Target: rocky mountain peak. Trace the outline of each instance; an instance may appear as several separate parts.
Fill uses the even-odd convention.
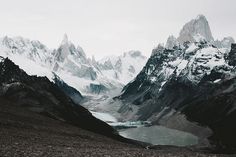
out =
[[[57,50],[55,55],[56,61],[63,62],[64,62],[65,59],[70,55],[71,55],[76,58],[84,62],[87,62],[87,58],[85,53],[81,46],[78,45],[76,49],[75,45],[71,42],[69,40],[67,34],[65,34],[62,41],[60,46]]]
[[[174,47],[178,45],[178,42],[175,36],[171,35],[172,36],[169,36],[166,43],[165,48],[169,49],[173,49]]]
[[[20,67],[16,65],[9,59],[7,58],[0,57],[0,85],[3,82],[14,82],[16,80],[20,80],[25,79],[27,74],[22,70],[18,68]]]
[[[179,36],[177,40],[181,43],[183,43],[187,41],[194,42],[204,40],[209,41],[213,41],[214,39],[212,35],[210,27],[208,22],[205,16],[203,15],[199,15],[194,19],[185,24],[180,32]]]
[[[68,36],[65,34],[61,43],[61,44],[57,50],[55,56],[55,60],[59,62],[64,62],[65,59],[70,55],[76,54],[76,50],[77,51],[74,45],[75,44],[73,44],[70,42],[69,41]]]
[[[228,49],[228,52],[230,50],[231,46],[232,43],[236,43],[235,42],[234,38],[229,36],[230,37],[225,37],[221,40],[218,40],[214,41],[214,45],[218,47],[219,48],[224,48]]]
[[[63,39],[61,45],[63,45],[69,42],[67,34],[64,34]]]

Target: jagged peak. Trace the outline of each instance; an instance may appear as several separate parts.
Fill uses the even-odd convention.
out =
[[[28,45],[26,44],[40,45],[46,48],[47,49],[48,49],[45,45],[38,40],[33,40],[19,36],[11,37],[7,36],[3,36],[5,37],[0,38],[0,41],[1,39],[3,43],[6,43],[13,42],[17,44],[21,44],[21,46],[23,42],[25,47],[26,46]]]
[[[177,39],[174,35],[170,35],[167,40],[166,45],[165,43],[165,48],[169,49],[173,49],[174,47],[178,45],[178,43]]]
[[[67,34],[65,33],[63,37],[63,41],[62,39],[61,45],[67,44],[69,42]]]
[[[158,46],[153,49],[152,52],[151,56],[153,56],[159,53],[163,50],[165,49],[164,44],[163,43],[159,43]]]
[[[226,41],[227,40],[233,43],[235,43],[235,41],[233,37],[229,36],[225,37],[221,40],[223,41]]]
[[[87,57],[83,49],[79,44],[77,47],[77,51],[79,52],[80,56],[83,56],[84,58],[88,58]]]
[[[195,21],[196,20],[201,20],[202,19],[207,21],[206,17],[204,16],[206,15],[200,14],[196,17]]]
[[[187,41],[194,42],[195,42],[199,40],[214,41],[214,39],[212,35],[210,27],[206,17],[204,15],[200,14],[194,19],[193,19],[185,24],[181,30],[179,34],[179,37],[177,38],[178,42],[183,43]]]

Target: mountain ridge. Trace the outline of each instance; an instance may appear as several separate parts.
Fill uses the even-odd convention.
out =
[[[233,96],[225,94],[223,89],[217,91],[217,87],[225,88],[233,93],[234,89],[232,80],[236,77],[235,64],[235,44],[232,44],[232,50],[226,47],[234,41],[226,38],[228,44],[223,44],[219,47],[215,46],[215,42],[208,33],[209,40],[202,38],[199,40],[193,40],[193,36],[197,31],[190,32],[186,31],[191,38],[185,38],[190,41],[179,40],[172,36],[169,37],[165,46],[160,44],[152,50],[152,54],[144,67],[134,80],[127,84],[123,89],[121,94],[114,99],[122,104],[118,112],[120,113],[124,120],[149,120],[156,124],[160,124],[168,127],[193,133],[199,137],[209,141],[212,146],[219,150],[225,148],[234,151],[235,144],[234,139],[230,139],[228,135],[233,136],[230,130],[234,130],[233,124],[225,123],[226,130],[222,127],[222,123],[227,119],[232,122],[234,119],[234,101],[230,102],[223,113],[218,117],[219,108],[223,108],[225,98],[233,99]],[[181,31],[185,30],[186,25],[192,29],[195,22],[198,24],[198,20],[204,20],[204,25],[209,23],[204,17],[200,16],[186,24]],[[207,118],[207,112],[211,107],[212,118],[219,119],[219,123],[210,123]],[[194,108],[203,112],[206,116],[201,119],[201,114],[195,114]],[[227,114],[231,112],[231,109],[233,114],[229,118]],[[216,96],[220,96],[219,102],[214,100],[219,98]],[[201,103],[206,105],[199,105],[197,108],[197,103]],[[213,92],[216,98],[208,92]],[[207,32],[210,27],[206,26]],[[227,80],[229,84],[224,85]],[[222,45],[228,45],[223,47]]]

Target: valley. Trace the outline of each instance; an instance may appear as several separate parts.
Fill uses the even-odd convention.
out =
[[[6,36],[0,39],[0,125],[1,141],[0,156],[53,156],[77,156],[81,155],[96,156],[137,156],[233,156],[236,152],[235,126],[236,114],[236,45],[233,37],[225,37],[221,40],[214,39],[208,21],[204,15],[199,15],[185,24],[177,37],[170,35],[165,44],[158,44],[147,59],[139,50],[132,50],[116,56],[108,56],[98,60],[87,56],[82,47],[71,42],[66,34],[58,48],[50,49],[39,41],[26,39],[22,37],[10,37]]]

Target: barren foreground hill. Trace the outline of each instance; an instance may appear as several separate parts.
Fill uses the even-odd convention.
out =
[[[66,156],[70,157],[77,156],[97,156],[95,157],[104,156],[120,157],[123,156],[145,156],[149,157],[154,156],[161,156],[165,157],[184,156],[189,157],[194,156],[198,157],[217,156],[234,156],[232,155],[217,155],[194,152],[188,149],[163,146],[156,149],[146,149],[140,146],[119,142],[101,135],[93,133],[71,125],[38,114],[24,109],[13,104],[1,98],[0,99],[0,156],[7,157],[29,156],[30,157],[42,156],[49,157]]]

